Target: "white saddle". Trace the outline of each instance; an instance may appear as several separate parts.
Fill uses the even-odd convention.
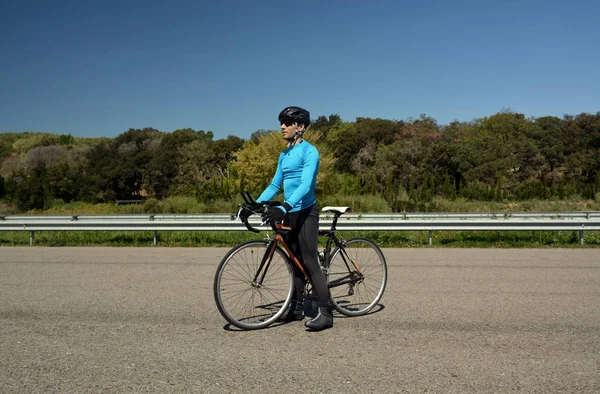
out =
[[[350,207],[343,207],[325,206],[327,207],[323,207],[322,210],[324,212],[331,212],[341,215],[348,211],[352,210],[351,209]]]

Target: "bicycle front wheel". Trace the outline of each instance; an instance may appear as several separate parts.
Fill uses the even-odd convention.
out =
[[[216,272],[213,289],[215,301],[220,313],[228,322],[237,327],[246,330],[264,328],[276,321],[289,304],[292,296],[293,278],[294,273],[288,257],[280,248],[276,246],[271,256],[270,242],[263,240],[256,240],[243,243],[235,247],[223,258]]]
[[[387,281],[387,265],[383,254],[378,246],[371,240],[364,238],[354,238],[345,241],[342,248],[337,248],[333,251],[329,268],[329,287],[331,301],[336,310],[347,316],[357,316],[366,314],[379,302],[383,295]]]

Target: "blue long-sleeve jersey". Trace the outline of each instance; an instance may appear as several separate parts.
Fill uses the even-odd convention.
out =
[[[263,202],[273,199],[280,189],[282,184],[284,189],[284,203],[287,203],[293,208],[288,211],[295,212],[316,204],[315,189],[319,165],[319,154],[316,148],[304,140],[299,143],[288,148],[280,154],[276,172],[271,183],[262,193],[256,201]]]

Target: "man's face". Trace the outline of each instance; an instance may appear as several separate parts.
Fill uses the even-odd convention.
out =
[[[305,128],[303,124],[297,125],[297,124],[290,121],[285,121],[281,123],[282,137],[287,140],[292,140],[296,134],[297,131],[301,131]]]

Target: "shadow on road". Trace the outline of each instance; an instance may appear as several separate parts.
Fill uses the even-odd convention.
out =
[[[372,315],[380,312],[385,309],[385,305],[379,304],[368,313],[364,315],[358,316],[347,316],[340,313],[334,310],[334,318],[337,319],[355,318]],[[236,327],[229,323],[223,326],[223,330],[231,332],[237,332],[256,331],[254,330],[246,330]],[[295,321],[282,321],[280,322],[276,322],[266,327],[258,330],[263,330],[276,328],[280,326],[285,325],[292,323],[298,323]],[[312,318],[311,314],[307,314],[306,317],[307,319]]]
[[[384,310],[385,309],[385,305],[381,304],[377,304],[373,309],[366,314],[358,316],[347,316],[340,313],[334,310],[334,317],[337,318],[357,318],[359,317],[372,315],[380,312]]]

